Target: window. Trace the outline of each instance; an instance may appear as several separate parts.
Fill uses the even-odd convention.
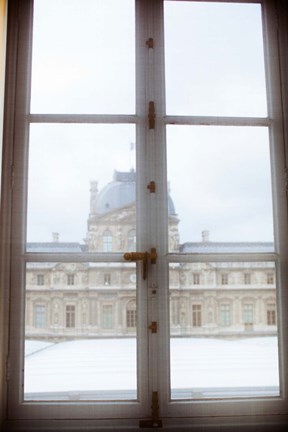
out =
[[[35,312],[35,317],[34,324],[36,328],[43,328],[45,327],[46,315],[46,310],[45,305],[35,305],[35,309],[34,314]]]
[[[199,285],[200,283],[200,274],[198,273],[194,273],[193,276],[193,284],[195,285]]]
[[[130,302],[129,302],[127,307],[126,314],[126,324],[128,329],[136,329],[137,319],[136,306],[136,302],[134,301]]]
[[[7,427],[50,428],[75,430],[83,420],[86,428],[140,427],[190,427],[225,429],[224,423],[237,427],[240,419],[261,428],[268,418],[273,425],[287,414],[288,324],[288,276],[285,266],[288,249],[286,188],[288,119],[286,29],[287,11],[283,1],[103,0],[81,2],[74,0],[9,0],[6,102],[1,209],[1,281],[5,319],[1,320],[4,348],[0,365],[7,363],[11,371],[3,392],[9,396],[2,412],[7,416]],[[44,274],[45,289],[34,281],[37,274]],[[44,350],[27,356],[35,347],[35,338]],[[51,233],[57,230],[61,241],[51,241]],[[35,305],[47,307],[36,312]],[[247,275],[253,274],[253,285]]]
[[[103,252],[111,252],[112,250],[112,235],[110,231],[109,230],[105,230],[103,234]]]
[[[128,234],[128,251],[136,251],[136,230],[132,229],[134,230],[130,230]]]
[[[267,308],[267,325],[275,326],[276,324],[276,304],[274,303],[268,303]]]
[[[74,328],[75,326],[75,305],[66,305],[66,328]]]
[[[111,305],[103,305],[102,308],[102,328],[105,330],[111,330],[113,327],[113,306]]]
[[[267,276],[267,284],[269,285],[273,285],[274,283],[274,274],[272,273],[268,273]]]
[[[44,284],[44,275],[42,274],[38,274],[37,277],[37,285],[39,286],[43,286]]]
[[[220,325],[223,326],[229,326],[231,325],[230,310],[230,304],[226,303],[220,305]]]
[[[192,323],[193,327],[201,327],[202,325],[202,310],[201,305],[192,305]]]
[[[246,285],[250,285],[251,283],[251,274],[249,273],[244,273],[244,284]]]
[[[249,303],[243,305],[243,321],[246,328],[247,326],[247,329],[251,328],[253,325],[253,304]]]
[[[71,285],[70,286],[75,284],[75,275],[73,274],[68,274],[67,277],[67,285]]]
[[[105,273],[104,276],[104,285],[107,286],[111,285],[111,274],[109,273]]]

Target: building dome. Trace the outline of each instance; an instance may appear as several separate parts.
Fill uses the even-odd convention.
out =
[[[121,172],[115,171],[113,181],[109,183],[98,193],[96,201],[96,210],[97,214],[104,214],[110,211],[127,206],[134,203],[136,199],[136,172],[133,170],[129,172]],[[175,215],[175,210],[174,203],[169,195],[168,200],[169,215]]]

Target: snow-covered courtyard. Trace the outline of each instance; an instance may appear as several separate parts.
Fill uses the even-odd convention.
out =
[[[130,399],[136,399],[137,395],[136,386],[136,339],[97,339],[62,342],[57,344],[38,341],[26,341],[25,348],[25,399]],[[245,396],[266,396],[279,394],[278,355],[277,337],[272,337],[227,340],[204,338],[171,338],[171,394],[173,398]]]

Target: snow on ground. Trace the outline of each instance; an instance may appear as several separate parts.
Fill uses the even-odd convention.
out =
[[[25,357],[30,355],[47,348],[52,345],[53,345],[53,343],[41,341],[26,341],[25,346]]]
[[[64,342],[56,344],[47,349],[26,358],[25,365],[25,392],[81,391],[98,390],[113,390],[136,389],[136,346],[135,339],[96,339],[92,340],[83,340]],[[30,345],[30,340],[25,343]]]
[[[136,390],[136,339],[101,339],[73,341],[51,344],[40,342],[26,341],[25,350],[27,354],[25,361],[25,393],[83,391]],[[204,338],[171,338],[171,379],[172,389],[214,388],[223,387],[233,388],[242,387],[278,387],[279,383],[278,372],[278,350],[276,337],[227,340]]]
[[[171,380],[172,388],[215,387],[256,387],[279,386],[278,359],[277,337],[266,337],[264,338],[258,338],[230,340],[208,339],[173,339],[171,346]]]

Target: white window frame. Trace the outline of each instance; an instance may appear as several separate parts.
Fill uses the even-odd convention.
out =
[[[59,431],[68,425],[83,428],[119,425],[119,419],[126,418],[126,424],[137,429],[140,418],[151,418],[151,393],[159,392],[159,412],[165,424],[178,430],[178,425],[199,426],[203,431],[214,425],[239,425],[240,415],[244,424],[263,424],[268,419],[273,429],[287,421],[288,369],[288,298],[287,294],[288,270],[286,265],[288,257],[286,240],[288,236],[285,174],[288,163],[284,137],[288,135],[288,100],[287,96],[288,66],[283,59],[288,39],[285,25],[288,15],[283,1],[263,1],[263,20],[265,31],[266,68],[269,79],[268,91],[269,119],[260,119],[189,117],[166,116],[163,89],[158,83],[164,82],[163,41],[163,9],[162,0],[144,1],[136,0],[136,19],[144,25],[137,27],[137,94],[146,94],[144,99],[136,98],[136,116],[90,116],[90,122],[124,122],[137,124],[136,132],[138,148],[136,165],[144,168],[143,174],[138,176],[137,189],[138,198],[145,203],[146,218],[156,221],[150,228],[149,238],[138,231],[139,247],[147,251],[156,241],[158,257],[157,266],[147,277],[148,291],[139,288],[137,302],[139,324],[155,320],[159,321],[158,332],[148,336],[145,326],[139,326],[138,335],[141,341],[141,358],[139,362],[139,378],[142,384],[137,402],[78,404],[41,403],[37,405],[19,403],[19,394],[11,389],[19,389],[19,380],[23,364],[19,352],[23,344],[23,332],[18,322],[23,322],[23,310],[18,308],[19,315],[12,314],[16,309],[7,308],[7,315],[10,320],[10,338],[18,342],[10,345],[9,357],[6,345],[7,363],[10,368],[7,410],[9,427],[44,429],[56,424]],[[280,299],[277,314],[281,323],[279,327],[280,357],[282,393],[279,398],[189,401],[170,400],[169,332],[169,291],[158,287],[158,281],[168,288],[168,268],[170,263],[190,262],[193,257],[193,262],[275,261]],[[164,217],[161,209],[167,208],[167,182],[165,168],[166,155],[165,146],[165,128],[167,124],[269,125],[273,165],[275,169],[273,173],[277,249],[275,254],[255,255],[239,254],[235,256],[221,254],[193,256],[168,253],[168,216]],[[27,67],[27,52],[29,53],[29,39],[21,37],[22,31],[31,26],[31,1],[11,0],[9,4],[10,24],[8,31],[8,63],[11,71],[6,80],[6,122],[4,132],[4,155],[2,224],[6,227],[1,239],[3,257],[1,263],[5,275],[2,279],[3,285],[8,286],[10,274],[12,281],[11,297],[18,295],[16,289],[23,285],[24,261],[20,259],[23,253],[25,218],[18,219],[26,205],[21,199],[14,202],[11,225],[11,176],[15,175],[14,195],[21,198],[27,187],[26,180],[17,176],[26,169],[23,163],[26,149],[22,144],[27,138],[26,132],[28,107],[26,96],[29,91],[29,71]],[[155,129],[151,132],[147,126],[147,103],[154,99],[157,115]],[[154,194],[147,197],[147,184],[152,178],[157,183],[157,201]],[[155,42],[153,50],[146,50],[145,41],[151,37]],[[56,259],[42,254],[38,257],[26,254],[26,259]],[[122,256],[111,253],[110,262],[122,262]],[[84,254],[75,258],[76,262],[84,262],[92,259]],[[56,256],[61,262],[71,262],[71,255]],[[34,116],[34,121],[49,121],[47,115]],[[11,249],[10,234],[13,240],[13,261],[10,261]],[[144,225],[145,221],[137,212],[137,222]],[[14,232],[11,227],[20,222],[20,228]],[[84,115],[78,118],[83,123],[88,120]],[[73,116],[66,116],[65,121],[74,121]],[[162,161],[162,165],[151,164],[151,161]],[[276,3],[278,7],[278,25],[275,10]],[[146,286],[139,277],[139,287]],[[20,10],[21,24],[18,20],[18,6]],[[29,426],[23,424],[23,420],[29,420]],[[147,363],[151,366],[147,376]],[[19,100],[15,99],[15,88]],[[97,259],[107,259],[99,255]],[[11,305],[7,296],[7,306]],[[138,276],[142,275],[138,267]]]
[[[129,424],[138,425],[141,418],[150,418],[151,409],[150,405],[148,371],[148,337],[146,324],[148,307],[144,306],[138,314],[139,327],[137,334],[140,342],[137,347],[138,357],[137,366],[138,390],[136,399],[124,401],[104,401],[92,403],[80,403],[74,400],[70,404],[46,401],[33,404],[22,401],[21,388],[23,381],[23,354],[24,330],[23,324],[24,312],[25,263],[31,261],[68,263],[73,262],[78,263],[95,262],[124,263],[123,253],[71,254],[33,254],[25,253],[25,234],[26,217],[22,218],[25,213],[25,199],[19,198],[25,196],[28,182],[15,176],[14,196],[19,196],[11,214],[12,194],[8,187],[5,207],[9,214],[5,213],[6,221],[5,227],[20,223],[12,233],[13,255],[11,290],[12,295],[20,296],[20,302],[14,303],[9,311],[11,335],[16,344],[9,344],[9,358],[7,350],[7,363],[11,372],[8,382],[7,413],[7,424],[11,427],[10,420],[18,427],[22,428],[24,419],[32,420],[29,424],[38,430],[50,421],[56,416],[60,425],[75,424],[81,419],[85,419],[85,425],[94,425],[98,418],[101,429],[104,425],[119,424],[119,419],[126,418]],[[7,151],[5,155],[6,169],[6,176],[11,174],[11,163],[16,173],[24,172],[27,168],[25,162],[27,154],[28,134],[28,123],[74,123],[135,124],[138,143],[136,166],[146,159],[144,145],[147,126],[146,121],[145,100],[140,104],[136,99],[136,114],[126,115],[70,115],[30,114],[29,107],[31,42],[32,38],[33,0],[9,0],[8,51],[8,63],[11,67],[7,84],[8,92],[6,133]],[[143,282],[141,268],[137,268],[138,284],[137,305],[147,305],[147,281]],[[149,250],[150,240],[139,232],[139,226],[147,223],[137,211],[137,227],[138,243],[142,250]],[[147,201],[146,174],[142,174],[142,178],[138,173],[137,186],[137,194],[143,202]],[[140,64],[147,47],[142,45],[142,41],[138,35],[135,44],[142,48],[136,51]],[[8,258],[3,265],[7,269],[11,267]],[[138,95],[145,80],[141,77]],[[139,0],[137,3],[136,14],[139,15]],[[12,123],[16,133],[10,134]],[[143,206],[149,210],[149,202]],[[15,162],[13,156],[17,152],[17,157]],[[13,149],[9,143],[13,142]],[[148,231],[144,228],[143,233]]]
[[[184,254],[179,261],[179,254],[172,254],[166,255],[167,267],[169,263],[200,262],[249,262],[270,261],[275,262],[278,285],[278,294],[282,298],[278,305],[282,324],[279,328],[280,356],[280,370],[281,394],[279,398],[249,398],[229,400],[213,400],[178,401],[170,399],[170,367],[166,366],[165,359],[169,358],[169,348],[159,351],[159,363],[162,369],[167,367],[166,374],[158,375],[162,378],[159,386],[162,391],[162,398],[160,408],[163,417],[181,418],[184,424],[190,420],[194,427],[205,424],[208,431],[210,425],[224,424],[228,422],[238,426],[236,417],[254,414],[250,418],[257,415],[262,419],[268,418],[267,412],[277,424],[277,413],[283,415],[280,421],[287,421],[287,396],[288,384],[286,372],[288,363],[287,350],[287,303],[288,297],[286,292],[288,274],[284,264],[287,259],[287,207],[285,194],[285,181],[287,161],[287,151],[283,157],[282,151],[285,146],[283,131],[283,108],[288,114],[287,93],[284,83],[284,72],[287,86],[287,71],[283,60],[282,68],[281,83],[280,76],[278,51],[279,45],[283,56],[287,42],[287,34],[282,35],[282,41],[279,41],[279,24],[277,20],[276,4],[272,1],[254,2],[262,4],[262,17],[264,32],[264,44],[267,82],[268,114],[268,119],[246,118],[171,116],[165,116],[159,120],[159,124],[170,125],[196,125],[251,126],[256,125],[269,127],[271,155],[274,170],[272,174],[275,227],[276,254],[202,254]],[[167,291],[163,290],[159,292],[160,311],[164,324],[159,332],[159,340],[166,340],[170,322],[164,315],[165,307],[169,302]],[[161,284],[168,284],[168,273],[158,269],[162,278]],[[287,15],[282,8],[278,15],[279,20],[284,25]],[[158,143],[165,139],[165,131],[158,131]],[[163,78],[164,72],[158,64],[158,81]],[[160,113],[165,112],[165,106],[156,105]],[[162,221],[163,230],[159,233],[160,237],[165,235],[165,228]],[[220,416],[221,420],[213,422],[212,416]],[[287,137],[288,127],[287,118],[285,118],[285,129]],[[155,177],[160,180],[163,173]],[[243,3],[253,3],[254,1],[243,1]],[[159,104],[163,100],[159,94]],[[165,156],[165,144],[162,150]],[[281,2],[276,2],[279,9]],[[160,14],[164,13],[159,6]],[[161,35],[161,25],[158,29]],[[286,95],[286,102],[282,101]],[[167,277],[163,282],[163,275]],[[281,7],[285,8],[284,1]],[[161,40],[160,45],[165,42]]]

